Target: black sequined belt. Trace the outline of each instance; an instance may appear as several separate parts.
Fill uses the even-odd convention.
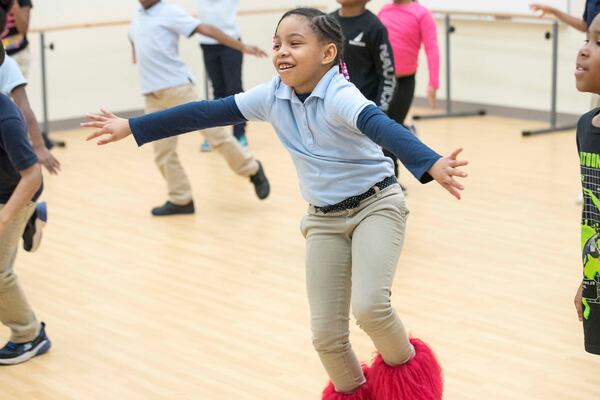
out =
[[[376,193],[375,187],[377,187],[380,191],[384,189],[393,184],[397,183],[397,180],[395,176],[390,176],[381,181],[377,183],[367,191],[359,195],[353,196],[333,205],[329,205],[320,207],[318,206],[314,206],[315,210],[323,213],[324,214],[335,211],[342,211],[355,208],[359,206],[360,202],[370,197]]]

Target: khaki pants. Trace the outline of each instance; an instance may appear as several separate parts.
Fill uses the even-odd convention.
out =
[[[407,361],[414,353],[402,322],[390,304],[391,289],[398,260],[404,239],[407,213],[401,189],[395,184],[381,191],[376,187],[376,194],[365,200],[355,209],[324,214],[311,207],[302,222],[302,232],[306,239],[306,278],[314,346],[337,391],[350,392],[366,381],[349,341],[349,319],[350,305],[359,326],[368,334],[388,365],[398,365]]]
[[[29,73],[31,61],[31,52],[29,46],[24,49],[16,53],[11,56],[17,63],[22,73],[26,80],[28,80]]]
[[[157,166],[167,183],[169,201],[180,206],[188,203],[192,200],[191,186],[177,155],[177,135],[153,142],[155,161]],[[249,152],[238,143],[230,132],[222,127],[200,131],[211,145],[211,146],[223,156],[231,169],[237,174],[246,177],[253,175],[259,170],[258,162]],[[145,95],[145,112],[149,113],[162,110],[189,102],[197,101],[198,97],[192,85],[189,84],[162,90]]]
[[[18,343],[28,342],[36,338],[39,332],[40,325],[37,320],[27,301],[24,293],[18,282],[17,277],[13,272],[13,268],[18,246],[26,224],[33,213],[35,208],[35,204],[31,202],[24,208],[8,226],[0,238],[0,321],[5,325],[11,329],[11,341]],[[0,210],[4,205],[0,203]]]

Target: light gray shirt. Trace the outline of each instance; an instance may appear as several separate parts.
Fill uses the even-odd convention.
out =
[[[240,39],[240,29],[237,20],[237,13],[239,2],[239,0],[197,0],[198,10],[198,14],[203,22],[217,27],[230,36],[237,39]],[[219,44],[216,40],[212,38],[201,36],[200,44]]]
[[[368,101],[353,84],[347,81],[335,66],[323,76],[309,97],[302,103],[295,94],[292,88],[284,84],[278,76],[270,82],[235,95],[236,104],[246,120],[269,121],[273,126],[280,140],[289,152],[296,167],[301,192],[306,201],[317,206],[322,206],[335,204],[349,197],[363,193],[376,183],[394,174],[392,160],[384,156],[379,146],[361,132],[357,126],[357,119],[362,110],[374,102]]]
[[[146,94],[190,83],[193,79],[192,74],[182,60],[179,54],[179,35],[190,37],[201,23],[198,19],[192,17],[184,9],[179,6],[161,1],[147,10],[142,7],[136,12],[132,20],[129,35],[134,47],[141,80],[142,94]]]
[[[27,84],[27,81],[24,77],[16,61],[7,55],[5,58],[4,62],[0,67],[0,93],[10,97],[13,90],[18,87]]]

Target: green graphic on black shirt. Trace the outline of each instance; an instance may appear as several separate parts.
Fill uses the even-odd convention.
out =
[[[589,319],[592,311],[592,304],[600,305],[600,186],[600,155],[592,153],[580,152],[581,173],[584,199],[584,205],[581,224],[582,228],[581,233],[583,273],[583,292],[584,318]]]

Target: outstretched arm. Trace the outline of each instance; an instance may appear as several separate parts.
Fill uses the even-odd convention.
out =
[[[377,34],[375,38],[375,44],[371,49],[371,57],[375,66],[376,72],[378,79],[378,91],[375,101],[378,107],[383,111],[388,113],[391,100],[395,92],[396,86],[395,70],[392,50],[386,29],[382,28]]]
[[[235,39],[230,36],[226,34],[220,29],[212,25],[206,24],[199,24],[195,31],[196,32],[202,35],[210,37],[216,40],[222,44],[235,49],[244,53],[253,55],[257,57],[262,58],[267,57],[267,54],[262,50],[256,46],[247,45],[240,41]]]
[[[366,107],[359,115],[357,123],[358,129],[377,144],[393,152],[407,169],[422,183],[426,183],[432,180],[436,181],[456,198],[460,199],[460,191],[464,190],[464,186],[455,180],[454,177],[467,177],[466,173],[457,168],[467,165],[468,161],[458,160],[457,158],[462,149],[457,149],[448,157],[442,157],[420,141],[412,132],[392,120],[376,107],[371,105]]]
[[[42,133],[37,120],[28,100],[24,84],[16,88],[11,92],[11,96],[25,118],[29,133],[29,135],[33,149],[40,162],[51,174],[56,175],[60,170],[60,163],[51,153],[46,147],[43,140]]]
[[[246,121],[236,104],[233,96],[220,99],[207,101],[192,102],[161,111],[130,119],[119,118],[107,110],[102,109],[100,115],[87,114],[91,121],[81,123],[82,127],[98,128],[86,140],[102,137],[97,144],[102,145],[120,140],[132,134],[139,146],[149,142],[193,131],[221,126],[235,125]]]
[[[587,29],[587,25],[585,21],[581,18],[575,17],[553,7],[543,4],[535,3],[530,4],[530,9],[534,12],[541,12],[540,17],[543,17],[547,15],[551,15],[555,17],[561,21],[582,32],[585,32]]]

